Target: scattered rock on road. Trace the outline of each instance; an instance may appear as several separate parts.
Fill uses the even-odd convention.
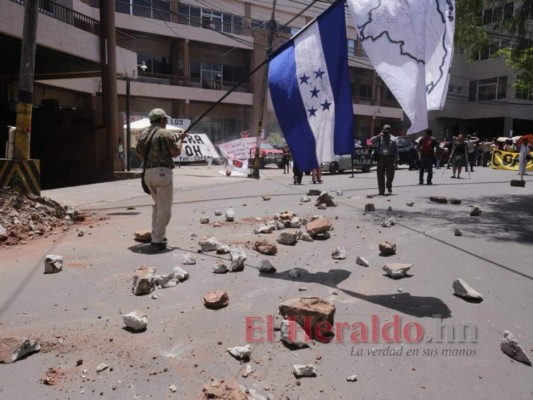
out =
[[[250,358],[251,354],[251,348],[249,344],[248,344],[244,346],[239,346],[228,348],[227,347],[227,352],[233,356],[234,357],[240,360],[247,360]]]
[[[294,245],[296,244],[298,239],[297,237],[297,233],[295,232],[291,232],[283,231],[285,232],[281,232],[281,233],[277,239],[277,242],[281,244],[288,245]]]
[[[335,259],[346,259],[347,253],[346,249],[342,246],[338,246],[337,248],[333,250],[332,254],[332,258]]]
[[[413,264],[399,263],[388,263],[383,266],[383,270],[385,271],[387,275],[393,278],[398,279],[404,277],[408,271],[412,268]]]
[[[337,205],[333,197],[330,193],[325,191],[320,194],[315,202],[315,206],[319,206],[323,204],[325,204],[327,208],[328,207],[336,207]]]
[[[375,211],[375,205],[372,203],[367,203],[369,204],[365,204],[365,212],[370,212]]]
[[[213,236],[207,236],[209,237],[204,237],[199,240],[199,244],[201,248],[201,251],[204,252],[216,251],[221,244],[218,240],[218,239]]]
[[[322,216],[318,216],[318,217],[307,223],[306,228],[307,233],[312,237],[321,234],[325,233],[330,231],[332,227],[332,223],[326,218]]]
[[[229,268],[226,264],[226,261],[224,260],[217,260],[213,266],[213,273],[222,274],[229,272]]]
[[[44,264],[44,273],[46,274],[57,273],[61,271],[62,271],[63,263],[63,258],[62,256],[49,254],[45,257]]]
[[[410,201],[406,203],[407,206],[412,207],[413,207],[415,202],[414,201]]]
[[[346,376],[346,381],[351,382],[356,382],[358,378],[358,376],[356,375]]]
[[[151,241],[151,230],[139,230],[135,232],[134,235],[135,240],[141,242],[146,243]]]
[[[247,258],[247,256],[245,252],[237,248],[232,248],[230,254],[230,262],[231,260],[230,268],[230,272],[238,272],[244,270],[245,265],[244,263]]]
[[[458,228],[455,228],[454,233],[455,236],[463,236],[463,235],[462,231]]]
[[[474,205],[472,206],[471,207],[470,216],[480,216],[482,212],[478,205]]]
[[[391,218],[384,219],[381,224],[382,227],[386,227],[388,228],[394,225],[395,225],[395,219],[393,217],[389,217]]]
[[[200,221],[201,224],[209,224],[210,220],[209,218],[201,218]]]
[[[253,248],[255,250],[262,254],[269,255],[275,255],[277,252],[277,247],[276,245],[265,240],[259,240],[254,243]]]
[[[233,222],[235,217],[235,213],[234,209],[230,207],[231,208],[226,209],[226,221],[229,222]]]
[[[453,283],[454,294],[467,300],[475,301],[480,302],[483,300],[483,296],[475,290],[463,280],[459,278],[456,278]]]
[[[384,241],[379,244],[379,250],[381,255],[384,256],[390,256],[396,254],[396,244],[388,241]]]
[[[299,347],[299,348],[308,347],[308,342],[310,342],[310,337],[301,329],[299,325],[297,327],[295,321],[291,322],[285,319],[280,322],[280,338],[282,341],[290,346]]]
[[[270,261],[266,259],[262,259],[259,263],[259,271],[262,273],[275,273],[276,271],[276,269]]]
[[[332,332],[321,322],[327,322],[331,328],[334,323],[335,306],[327,299],[319,297],[301,297],[288,300],[279,305],[279,313],[286,319],[294,319],[302,328],[307,329],[306,333],[313,339],[317,339],[317,335],[327,336]]]
[[[460,205],[462,202],[462,200],[455,198],[450,198],[449,201],[451,204],[456,205]]]
[[[305,377],[315,377],[317,374],[317,370],[315,366],[311,364],[307,364],[309,365],[293,365],[293,371],[294,375],[298,378]]]
[[[448,202],[448,201],[447,197],[439,196],[431,196],[429,197],[430,201],[443,204],[447,204]]]
[[[218,309],[226,307],[229,303],[229,297],[226,292],[221,290],[211,292],[207,293],[204,297],[204,303],[205,307],[212,309]]]
[[[194,255],[188,253],[184,253],[182,257],[182,261],[184,265],[195,265],[197,261],[197,257]]]
[[[148,321],[147,316],[145,312],[138,310],[129,313],[123,316],[123,321],[127,328],[137,332],[146,330]]]
[[[520,345],[513,336],[511,332],[505,330],[504,335],[501,344],[501,350],[506,354],[512,358],[527,365],[532,366],[532,362],[528,356],[524,351]]]
[[[142,266],[134,272],[133,281],[133,286],[132,290],[134,295],[145,295],[150,293],[154,290],[155,286],[155,282],[154,275],[157,269],[150,267]]]
[[[358,256],[357,256],[356,260],[356,264],[366,267],[368,267],[370,266],[368,262],[365,258]]]
[[[40,351],[40,344],[34,339],[23,337],[19,337],[7,336],[5,337],[0,337],[0,362],[8,364],[14,362],[28,354]]]

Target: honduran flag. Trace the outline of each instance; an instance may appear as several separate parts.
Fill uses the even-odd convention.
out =
[[[319,167],[321,162],[334,161],[334,154],[351,154],[354,148],[353,131],[353,111],[348,68],[346,27],[344,7],[345,0],[337,1],[301,31],[278,49],[271,55],[269,65],[269,82],[270,92],[277,118],[296,164],[303,172]]]

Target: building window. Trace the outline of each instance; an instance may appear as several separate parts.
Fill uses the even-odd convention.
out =
[[[348,56],[354,56],[356,55],[355,50],[356,52],[356,41],[348,39],[347,41],[348,45]]]
[[[475,81],[471,81],[469,85],[469,96],[468,101],[472,102],[481,101],[486,101],[502,99],[506,98],[507,82],[507,78],[506,76],[500,77]]]
[[[237,83],[243,81],[244,85],[241,87],[237,88],[237,91],[249,91],[249,86],[247,80],[249,72],[247,68],[240,66],[226,65],[215,63],[196,61],[190,61],[190,81],[192,86],[201,87],[207,89],[215,89],[220,90],[226,88],[232,87]]]
[[[191,6],[186,4],[180,3],[178,9],[178,22],[182,24],[209,29],[213,29],[219,31],[243,35],[243,17],[221,12]]]
[[[529,100],[533,100],[533,90],[531,90],[527,88],[521,89],[517,88],[516,90],[516,94],[515,95],[516,99]]]
[[[514,13],[514,2],[508,2],[508,3],[494,7],[483,10],[481,17],[482,24],[486,25],[491,24],[495,24],[493,28],[498,29],[501,22],[508,20],[512,18]]]
[[[448,93],[453,93],[454,91],[454,89],[455,87],[451,85],[449,85],[448,89]]]
[[[507,48],[511,48],[511,39],[496,39],[491,41],[489,45],[485,46],[479,53],[473,53],[473,61],[478,61],[493,58],[498,56],[498,51]]]
[[[139,65],[146,65],[146,68],[140,69],[139,72],[139,76],[144,76],[158,78],[166,78],[171,74],[169,66],[169,58],[167,57],[157,55],[143,54],[137,54],[137,60]]]

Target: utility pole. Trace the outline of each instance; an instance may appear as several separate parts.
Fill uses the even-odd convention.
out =
[[[30,146],[32,119],[33,95],[33,87],[36,52],[36,42],[39,0],[26,0],[25,5],[19,76],[16,128],[14,135],[12,147],[9,152],[13,158],[0,160],[0,187],[10,187],[23,193],[40,194],[40,160],[30,160]]]
[[[260,148],[261,140],[260,142],[261,136],[266,99],[268,80],[269,66],[268,61],[265,66],[264,74],[261,91],[260,104],[259,116],[256,134],[256,147],[253,165],[253,170],[251,177],[258,179],[260,178],[259,171],[261,163],[260,160],[261,152]],[[269,26],[266,52],[267,60],[272,51],[274,35],[277,29],[277,25],[275,18],[276,0],[273,0],[271,19],[269,21]]]
[[[111,178],[114,172],[118,162],[118,111],[117,88],[116,59],[116,42],[115,19],[115,0],[108,0],[104,1],[100,1],[100,45],[102,80],[102,87],[103,119],[106,135],[106,157],[104,161],[104,172],[107,178]]]

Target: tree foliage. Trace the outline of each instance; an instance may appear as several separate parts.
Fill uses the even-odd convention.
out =
[[[491,36],[510,39],[512,44],[511,48],[501,50],[498,54],[504,57],[507,63],[514,69],[518,76],[516,86],[521,89],[533,89],[533,42],[531,38],[533,34],[532,26],[533,8],[533,0],[522,0],[514,1],[514,12],[512,17],[503,20],[496,24],[484,25],[482,17],[483,11],[505,6],[511,0],[456,0],[456,10],[455,43],[457,47],[468,49],[473,52],[482,51],[490,42]]]

